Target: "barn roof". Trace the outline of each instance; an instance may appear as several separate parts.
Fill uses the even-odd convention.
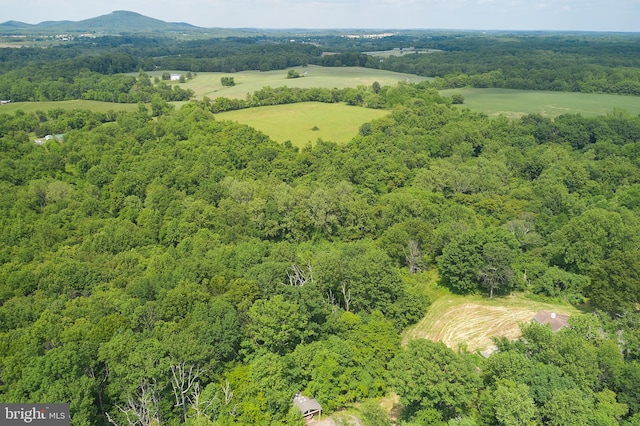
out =
[[[560,314],[554,312],[546,311],[540,311],[534,316],[533,320],[541,324],[549,324],[554,332],[555,332],[564,327],[568,326],[568,315]]]

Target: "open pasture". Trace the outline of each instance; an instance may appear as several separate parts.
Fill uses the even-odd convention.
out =
[[[386,115],[388,111],[363,108],[339,103],[329,104],[314,102],[299,103],[260,107],[220,113],[216,114],[216,119],[234,121],[251,126],[267,135],[272,139],[279,142],[290,141],[294,146],[303,147],[309,142],[316,142],[318,138],[328,141],[339,143],[346,143],[358,134],[360,126],[364,123]]]
[[[357,67],[325,67],[310,65],[306,67],[291,67],[304,77],[291,79],[286,78],[288,70],[260,71],[245,71],[233,73],[199,73],[191,80],[180,85],[184,89],[190,89],[194,91],[196,100],[206,96],[212,99],[223,97],[239,99],[244,99],[247,93],[252,93],[267,86],[274,88],[284,86],[302,88],[339,88],[356,87],[360,85],[370,85],[377,80],[381,86],[394,85],[400,81],[406,81],[415,83],[426,80],[426,77],[380,70]],[[223,87],[220,81],[221,77],[234,77],[235,87]],[[150,75],[155,76],[157,72],[151,72]]]
[[[604,115],[616,108],[622,108],[634,115],[640,114],[640,97],[634,96],[564,92],[500,89],[463,88],[446,90],[439,92],[446,97],[455,94],[462,94],[465,99],[464,104],[460,107],[467,108],[473,111],[482,112],[490,116],[497,116],[502,115],[512,118],[518,118],[528,114],[537,113],[551,118],[563,114],[580,114],[584,116],[593,116]]]
[[[0,113],[13,113],[18,110],[22,110],[28,113],[38,111],[42,111],[46,112],[50,110],[58,108],[65,109],[87,109],[98,112],[107,112],[111,110],[116,111],[135,111],[139,107],[134,103],[115,103],[85,100],[67,100],[69,101],[46,102],[13,102],[8,104],[0,105]]]
[[[504,336],[510,339],[517,339],[520,335],[519,323],[529,323],[537,312],[544,310],[571,315],[580,312],[570,305],[562,305],[533,301],[519,296],[497,297],[491,300],[484,296],[459,296],[449,294],[438,299],[429,307],[427,315],[415,325],[406,330],[403,335],[404,342],[415,339],[424,338],[436,341],[441,341],[454,350],[463,347],[470,351],[484,350],[493,346],[492,337]]]

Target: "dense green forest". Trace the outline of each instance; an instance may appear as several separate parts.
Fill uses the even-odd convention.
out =
[[[101,113],[85,110],[0,113],[0,402],[70,402],[72,426],[305,424],[291,403],[297,392],[317,398],[327,415],[348,408],[366,425],[639,425],[640,413],[640,117],[617,109],[601,117],[528,115],[516,120],[490,117],[451,105],[461,100],[442,97],[436,89],[465,86],[640,94],[640,50],[636,35],[430,33],[410,32],[380,39],[327,36],[261,36],[187,40],[142,36],[100,37],[48,48],[0,49],[0,99],[31,101],[78,99],[138,103],[138,111]],[[557,333],[538,324],[523,324],[520,340],[496,339],[497,352],[487,358],[423,339],[401,344],[401,332],[424,317],[430,306],[429,287],[455,293],[500,298],[508,295],[575,305],[583,312]],[[338,89],[264,88],[239,101],[224,98],[193,100],[178,109],[168,102],[190,99],[194,93],[149,77],[147,71],[182,70],[188,78],[205,71],[273,70],[309,64],[381,68],[437,77],[433,82]],[[386,108],[390,115],[363,125],[347,145],[321,140],[300,149],[287,142],[280,144],[250,127],[217,119],[217,111],[309,101]],[[443,51],[381,58],[363,52],[411,47]],[[378,405],[378,398],[398,395],[394,419]],[[39,145],[33,139],[48,134],[63,135]]]
[[[317,397],[327,414],[360,403],[359,416],[369,425],[384,425],[390,421],[372,399],[394,392],[400,396],[400,424],[634,424],[640,420],[640,252],[640,119],[618,110],[594,119],[568,114],[552,120],[539,116],[493,119],[455,107],[427,84],[367,89],[392,109],[389,116],[362,126],[359,134],[345,146],[322,140],[301,150],[276,142],[246,126],[217,120],[208,102],[190,102],[177,111],[168,108],[154,119],[142,103],[137,112],[105,114],[57,110],[36,114],[0,114],[0,241],[0,400],[11,402],[71,402],[72,425],[141,424],[304,424],[290,401],[299,392]],[[441,285],[455,292],[503,295],[515,292],[574,303],[586,312],[556,334],[543,325],[524,325],[520,341],[497,340],[500,351],[487,359],[422,339],[401,347],[399,332],[422,317],[431,303],[424,290],[425,271],[438,270]],[[30,135],[40,127],[64,132],[64,140],[35,145]]]
[[[561,34],[534,36],[523,34],[510,34],[497,36],[490,34],[480,36],[473,33],[460,37],[425,38],[415,41],[415,48],[439,49],[443,52],[427,54],[408,54],[398,57],[391,56],[379,65],[385,69],[439,78],[435,86],[439,88],[450,88],[468,86],[481,88],[492,87],[514,89],[563,91],[593,93],[612,93],[632,95],[640,95],[640,54],[637,34],[597,35],[581,35]],[[414,46],[405,44],[396,48]]]

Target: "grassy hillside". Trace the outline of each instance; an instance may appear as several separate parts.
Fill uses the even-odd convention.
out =
[[[293,68],[305,77],[293,79],[287,79],[287,70],[280,70],[263,72],[257,71],[246,71],[234,73],[200,73],[192,80],[181,85],[182,88],[193,90],[197,99],[207,96],[213,99],[217,97],[239,98],[244,99],[247,93],[254,92],[266,86],[275,87],[284,86],[306,88],[318,87],[323,88],[338,88],[355,87],[359,85],[370,85],[376,80],[382,85],[394,85],[400,81],[418,82],[427,80],[426,77],[380,70],[357,67],[323,67],[310,65],[306,67],[299,67]],[[236,85],[232,87],[221,87],[220,78],[224,76],[233,77]],[[162,72],[150,72],[151,76],[161,76]]]
[[[553,117],[567,113],[579,113],[585,116],[592,116],[603,115],[617,107],[624,109],[635,115],[640,114],[640,97],[632,96],[559,92],[535,91],[500,89],[489,89],[465,88],[440,91],[442,95],[449,96],[458,93],[465,97],[464,107],[468,108],[473,111],[483,112],[491,116],[503,115],[514,118],[533,113],[538,113],[544,116]]]
[[[442,342],[452,349],[465,348],[470,351],[485,350],[493,345],[492,337],[500,335],[514,340],[520,336],[519,324],[531,321],[537,312],[544,310],[570,315],[580,313],[575,307],[567,304],[558,304],[536,301],[526,298],[521,295],[515,295],[490,299],[484,295],[461,296],[450,293],[447,289],[435,285],[435,276],[426,279],[431,282],[428,292],[433,301],[425,317],[416,324],[406,330],[403,334],[404,343],[414,339],[423,338]]]
[[[252,126],[279,142],[290,141],[296,146],[303,147],[310,141],[314,142],[319,138],[328,141],[340,143],[346,143],[357,134],[360,126],[364,123],[386,115],[389,111],[369,109],[341,104],[328,104],[312,102],[271,106],[232,111],[216,114],[217,119],[235,121]]]

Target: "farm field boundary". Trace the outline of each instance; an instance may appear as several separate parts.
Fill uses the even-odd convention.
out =
[[[310,65],[306,67],[290,67],[304,77],[286,79],[288,69],[263,72],[259,71],[245,71],[233,73],[199,73],[192,79],[180,85],[183,89],[193,89],[196,99],[200,99],[205,96],[214,99],[218,97],[225,97],[235,99],[245,99],[247,94],[255,92],[267,86],[274,88],[283,86],[299,88],[336,88],[340,89],[362,85],[370,86],[375,80],[382,86],[392,86],[401,81],[416,83],[431,79],[414,75],[381,70],[358,67],[325,67]],[[221,77],[234,77],[235,86],[229,87],[223,87],[220,81]],[[149,72],[150,76],[160,76],[163,72]]]
[[[562,114],[580,114],[584,116],[593,116],[604,115],[616,108],[621,108],[628,111],[634,115],[640,114],[640,97],[606,94],[594,94],[567,92],[556,92],[525,90],[465,88],[461,89],[452,89],[440,91],[441,95],[448,96],[455,94],[462,94],[465,99],[464,103],[461,107],[468,108],[473,111],[485,113],[490,116],[497,116],[502,115],[512,118],[518,118],[528,114],[540,114],[547,117],[555,117]]]
[[[251,126],[267,135],[272,139],[279,142],[290,141],[294,146],[303,147],[309,142],[314,143],[319,139],[339,143],[346,143],[358,134],[359,129],[362,124],[387,115],[390,111],[371,109],[338,103],[327,104],[316,102],[299,103],[251,108],[220,113],[216,114],[216,119],[234,121]]]

